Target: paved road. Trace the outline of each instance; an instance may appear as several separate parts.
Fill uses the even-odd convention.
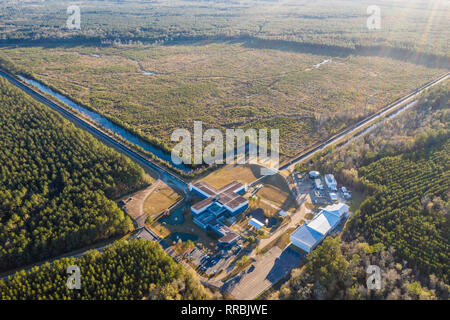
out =
[[[137,230],[136,234],[132,236],[132,238],[143,239],[141,240],[160,242],[161,240],[161,238],[150,230],[145,227],[142,227],[138,230]]]

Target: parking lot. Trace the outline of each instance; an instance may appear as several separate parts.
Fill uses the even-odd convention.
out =
[[[210,256],[198,248],[193,248],[190,252],[186,253],[184,257],[189,260],[202,272],[208,275],[213,275],[217,273],[222,269],[228,271],[227,269],[230,265],[237,255],[241,253],[242,247],[239,245],[235,245],[227,250],[221,250],[214,254]]]
[[[256,298],[273,285],[284,277],[293,269],[298,266],[305,256],[290,247],[283,250],[276,246],[257,259],[253,264],[224,284],[224,290],[233,296],[237,299],[247,300],[251,300]]]

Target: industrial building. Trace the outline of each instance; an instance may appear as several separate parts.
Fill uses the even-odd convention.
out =
[[[200,227],[205,230],[211,230],[221,236],[218,243],[225,244],[233,244],[239,237],[239,235],[224,225],[222,221],[227,215],[234,216],[244,211],[248,208],[248,200],[241,196],[246,190],[246,186],[236,181],[232,182],[218,190],[207,183],[203,181],[199,181],[194,184],[190,185],[190,190],[199,196],[204,199],[190,207],[193,217],[193,221]]]
[[[325,182],[327,186],[327,188],[333,191],[337,191],[337,183],[335,178],[333,174],[325,174]]]
[[[314,179],[315,188],[318,190],[323,190],[324,188],[323,184],[322,183],[320,178],[315,178],[317,179]]]
[[[310,179],[315,179],[320,178],[320,173],[317,171],[310,171],[309,174]]]
[[[241,196],[246,190],[246,186],[236,181],[232,182],[229,184],[218,190],[207,183],[203,181],[199,181],[189,187],[192,191],[204,199],[191,207],[191,210],[194,216],[196,216],[208,210],[217,216],[221,213],[225,211],[234,216],[244,211],[248,206],[248,200]]]
[[[254,218],[250,218],[252,219],[249,219],[248,224],[253,227],[257,230],[258,230],[264,227],[265,225],[261,222]]]
[[[291,234],[290,239],[291,243],[297,247],[309,253],[313,249],[344,219],[347,218],[349,206],[343,203],[340,203],[324,207],[315,218],[307,224],[304,224]]]

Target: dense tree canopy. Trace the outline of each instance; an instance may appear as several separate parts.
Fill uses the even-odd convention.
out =
[[[128,231],[131,227],[131,222],[111,199],[145,185],[144,171],[124,156],[100,143],[89,134],[75,127],[49,108],[36,102],[2,79],[0,86],[0,270],[6,270],[48,258]]]
[[[303,270],[294,270],[292,279],[278,293],[281,298],[292,299],[448,299],[450,226],[448,217],[449,207],[450,155],[448,97],[448,82],[424,93],[414,107],[395,118],[388,120],[365,136],[327,154],[314,158],[314,168],[324,172],[333,170],[341,181],[354,189],[370,195],[356,212],[344,231],[342,239],[328,239],[308,256],[308,260]],[[366,290],[366,268],[372,264],[381,266],[383,290]],[[298,171],[305,170],[299,166]]]
[[[371,243],[381,242],[395,247],[399,255],[421,269],[425,274],[433,273],[447,281],[450,263],[449,259],[450,247],[448,216],[448,193],[450,189],[450,141],[447,136],[444,142],[440,141],[442,137],[430,143],[429,148],[418,148],[415,153],[383,158],[367,166],[360,169],[361,177],[376,185],[377,191],[364,202],[352,223],[351,231],[357,234],[361,234]]]
[[[426,277],[419,277],[417,272],[407,266],[406,262],[397,262],[393,247],[387,249],[380,243],[371,246],[364,242],[354,241],[344,242],[337,238],[328,237],[324,242],[308,255],[306,266],[302,269],[295,269],[292,273],[292,278],[274,296],[283,299],[448,299],[450,287],[433,275]],[[368,275],[367,270],[370,264],[380,267],[381,274],[381,289],[377,290],[367,288]]]
[[[80,258],[65,258],[33,268],[30,272],[22,271],[6,280],[0,280],[0,299],[99,299],[103,300],[116,299],[204,299],[209,296],[194,274],[188,272],[180,265],[174,262],[162,249],[160,245],[154,242],[134,239],[129,241],[118,241],[101,252],[94,250],[88,252]],[[80,279],[81,289],[67,289],[67,280],[69,276],[66,268],[74,264],[80,268]]]

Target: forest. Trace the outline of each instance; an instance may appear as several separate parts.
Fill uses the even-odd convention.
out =
[[[448,132],[446,136],[430,137],[429,147],[419,148],[415,153],[383,158],[360,169],[360,178],[376,185],[376,191],[364,201],[349,227],[349,231],[355,238],[360,235],[370,243],[376,243],[380,242],[386,245],[395,247],[399,257],[408,261],[426,274],[434,274],[446,282],[450,271],[450,247],[448,211],[449,207],[448,193],[450,189],[450,142]]]
[[[123,195],[149,184],[143,169],[124,156],[99,142],[89,134],[77,128],[54,111],[32,99],[3,79],[0,80],[0,271],[4,271],[36,262],[107,239],[125,234],[133,227],[131,221],[113,200]]]
[[[314,159],[314,168],[326,171],[335,168],[338,179],[353,189],[368,195],[346,226],[341,238],[328,239],[309,255],[304,268],[294,271],[292,278],[277,294],[283,299],[449,299],[449,288],[448,284],[450,243],[449,206],[448,198],[450,167],[449,115],[448,104],[449,86],[448,82],[426,91],[419,99],[416,105],[395,118],[387,120],[365,136]],[[365,284],[366,278],[365,270],[370,263],[381,266],[383,286],[382,290],[368,291]]]
[[[410,52],[420,51],[448,58],[449,18],[447,2],[439,0],[401,0],[397,1],[381,0],[371,1],[331,0],[324,1],[290,0],[279,1],[253,0],[230,1],[216,0],[165,0],[143,1],[135,0],[113,1],[76,1],[80,8],[81,24],[80,30],[69,30],[66,25],[68,17],[67,8],[75,3],[70,0],[52,0],[40,1],[24,0],[18,1],[0,0],[0,40],[6,44],[15,44],[27,42],[38,44],[46,41],[71,44],[75,42],[117,42],[126,44],[148,42],[166,42],[197,39],[230,39],[240,37],[252,37],[257,39],[280,40],[303,44],[352,49],[364,47],[398,48]],[[373,30],[367,29],[368,9],[372,5],[379,5],[381,20],[380,29]]]
[[[0,280],[0,299],[5,300],[14,299],[39,300],[65,300],[69,299],[84,300],[125,300],[134,299],[177,300],[184,299],[197,300],[211,298],[210,293],[202,286],[194,273],[187,271],[164,252],[160,245],[154,242],[134,239],[129,241],[124,240],[118,241],[104,249],[100,252],[96,250],[89,251],[80,258],[64,258],[32,268],[29,272],[21,271],[5,280]],[[67,268],[72,265],[77,265],[80,270],[80,289],[68,289],[67,284],[68,277]]]

